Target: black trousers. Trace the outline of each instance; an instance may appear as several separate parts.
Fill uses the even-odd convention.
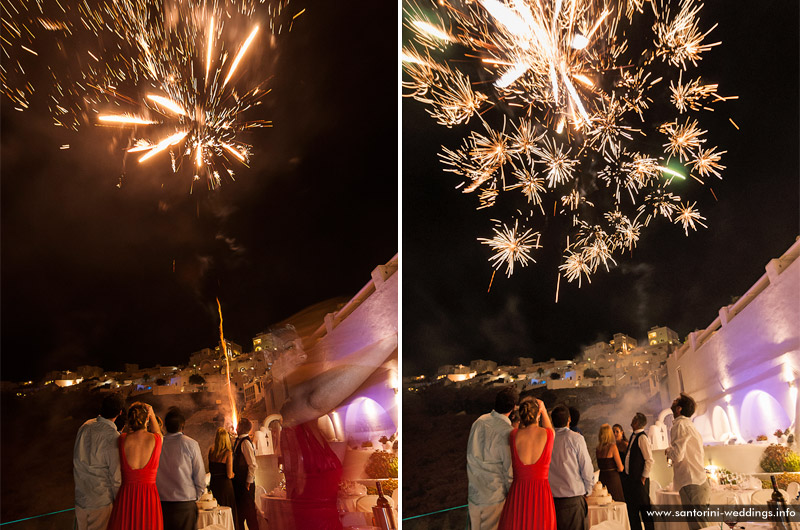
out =
[[[556,515],[557,530],[588,530],[588,521],[587,517],[588,511],[588,506],[584,496],[575,496],[577,497],[557,498],[553,498]]]
[[[173,502],[161,501],[164,530],[196,530],[198,514],[198,509],[195,501]]]
[[[246,521],[248,530],[258,530],[258,525],[257,512],[255,504],[255,484],[251,482],[249,490],[247,488],[247,483],[235,479],[232,481],[237,507],[237,517],[236,526],[237,530],[245,530],[245,523]]]
[[[646,511],[651,506],[649,494],[650,488],[650,481],[648,477],[643,485],[640,477],[636,478],[623,474],[622,479],[623,487],[631,530],[640,530],[644,524],[644,530],[654,530],[654,524],[652,518],[647,515]]]

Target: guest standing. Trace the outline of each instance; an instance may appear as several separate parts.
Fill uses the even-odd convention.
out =
[[[613,432],[616,444],[621,460],[625,460],[626,455],[628,447],[628,441],[624,433],[623,427],[619,424],[614,424],[613,428]]]
[[[219,505],[230,507],[233,515],[233,520],[237,521],[236,501],[232,483],[234,477],[233,466],[233,454],[230,436],[225,428],[219,427],[216,433],[214,444],[209,450],[208,456],[210,477],[210,488],[213,495]]]
[[[593,485],[593,468],[584,437],[570,430],[570,413],[566,406],[560,405],[552,411],[552,421],[555,431],[549,477],[549,481],[553,496],[558,530],[584,530],[588,528],[587,514],[588,508],[585,497],[590,492]]]
[[[136,402],[129,408],[127,416],[127,427],[129,432],[119,436],[119,450],[122,475],[121,486],[114,503],[108,530],[163,530],[163,518],[156,484],[156,480],[162,444],[162,439],[152,407],[146,403]]]
[[[163,423],[168,433],[164,436],[162,451],[156,481],[162,509],[165,530],[195,530],[197,525],[198,509],[196,502],[205,492],[205,469],[201,452],[197,441],[183,434],[186,419],[179,408],[171,407],[166,415]]]
[[[579,410],[575,407],[569,407],[570,421],[569,427],[572,431],[582,435],[582,430],[578,428],[578,424],[580,419],[580,414]]]
[[[470,530],[495,530],[498,526],[504,503],[512,478],[512,461],[509,443],[509,436],[512,429],[509,415],[514,410],[518,395],[514,387],[506,387],[496,395],[494,410],[479,417],[472,425],[468,440],[467,453],[468,499]]]
[[[674,477],[673,479],[674,489],[678,491],[683,505],[708,505],[710,498],[710,486],[704,470],[704,453],[702,437],[690,419],[696,409],[696,404],[693,398],[686,394],[682,393],[674,400],[671,407],[673,414],[674,420],[670,435],[671,442],[669,447],[666,451],[666,456],[672,460]],[[689,526],[691,530],[696,530],[708,526],[707,520],[699,519],[689,520]]]
[[[624,467],[615,441],[611,426],[608,424],[603,424],[600,428],[598,439],[598,445],[596,449],[596,455],[599,471],[599,480],[607,489],[614,501],[620,502],[624,502],[624,496],[620,473],[624,471]]]
[[[122,414],[124,401],[120,394],[114,393],[104,397],[101,404],[100,413],[96,418],[88,420],[79,428],[75,442],[73,456],[73,472],[75,488],[75,513],[77,530],[106,530],[112,510],[112,504],[121,484],[121,477],[118,442],[119,433],[114,422]]]
[[[553,498],[548,479],[549,470],[554,438],[554,430],[546,409],[541,401],[534,400],[521,402],[519,412],[520,428],[512,431],[509,440],[512,455],[513,469],[513,481],[505,501],[499,524],[499,530],[556,530],[556,518]],[[541,417],[542,427],[538,426]]]
[[[232,481],[237,507],[237,530],[245,530],[245,521],[249,530],[258,530],[257,514],[255,504],[255,473],[257,466],[253,443],[250,439],[250,433],[252,429],[252,424],[248,418],[242,418],[238,423],[237,427],[238,437],[233,449],[233,465],[234,477]]]
[[[645,530],[654,530],[653,519],[647,515],[647,511],[650,507],[650,499],[649,495],[650,485],[649,475],[653,462],[649,440],[644,431],[647,420],[645,415],[638,411],[630,423],[633,431],[625,458],[623,484],[624,494],[631,530],[639,530],[643,522]]]

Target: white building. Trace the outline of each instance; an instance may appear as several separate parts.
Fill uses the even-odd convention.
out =
[[[706,442],[725,442],[735,437],[739,441],[755,440],[761,434],[774,441],[773,433],[778,429],[797,428],[796,418],[800,407],[798,388],[800,373],[800,264],[800,240],[779,258],[771,260],[766,266],[766,273],[743,295],[734,303],[721,308],[716,319],[705,329],[691,333],[686,343],[668,358],[668,395],[665,406],[681,392],[686,392],[697,401],[698,408],[693,420]],[[671,424],[671,412],[666,408],[661,414],[667,424]]]

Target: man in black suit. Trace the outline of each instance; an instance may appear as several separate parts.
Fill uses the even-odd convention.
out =
[[[625,457],[623,481],[623,487],[631,530],[641,530],[643,522],[645,530],[654,530],[654,524],[652,518],[648,516],[645,510],[650,508],[650,500],[649,496],[650,484],[649,476],[653,461],[649,440],[644,431],[647,420],[644,414],[637,412],[631,422],[631,426],[634,432],[631,436],[628,450]]]

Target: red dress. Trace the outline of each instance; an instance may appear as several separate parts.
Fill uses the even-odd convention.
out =
[[[343,471],[342,465],[337,456],[326,442],[320,442],[306,423],[293,427],[284,427],[281,433],[281,445],[284,457],[284,468],[287,490],[287,496],[291,501],[295,525],[296,529],[339,530],[343,528],[337,508],[337,495]]]
[[[142,469],[132,469],[129,465],[125,454],[124,445],[126,434],[121,434],[119,438],[119,446],[122,480],[120,489],[114,502],[108,530],[163,530],[163,522],[161,506],[156,484],[156,477],[158,469],[162,444],[161,436],[155,436],[155,446],[147,463]]]
[[[540,457],[535,463],[526,465],[521,462],[517,453],[515,440],[517,431],[515,428],[510,434],[509,439],[512,453],[513,475],[513,481],[505,501],[498,528],[500,530],[556,530],[556,519],[553,499],[548,479],[554,436],[553,430],[547,430],[547,441]]]

